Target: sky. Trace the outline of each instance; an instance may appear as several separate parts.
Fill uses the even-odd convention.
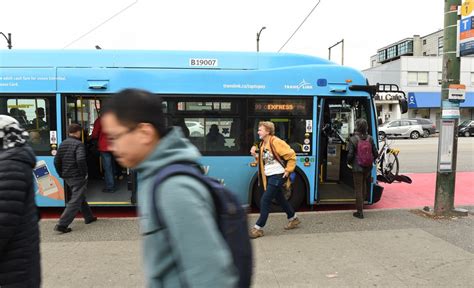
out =
[[[319,0],[241,0],[237,1],[213,0],[168,0],[77,0],[73,1],[57,0],[0,0],[1,13],[0,20],[0,32],[12,34],[13,49],[95,49],[96,44],[105,49],[184,50],[227,51],[256,51],[256,33],[264,26],[260,39],[260,52],[278,52]],[[281,52],[307,54],[328,59],[328,48],[344,38],[344,65],[362,70],[370,67],[370,58],[378,49],[405,38],[415,35],[424,36],[443,28],[444,0],[321,0],[317,7]],[[331,60],[341,65],[342,47],[339,45],[331,49]],[[1,36],[0,49],[7,49],[7,42]]]

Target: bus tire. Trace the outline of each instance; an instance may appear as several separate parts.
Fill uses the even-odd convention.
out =
[[[304,175],[301,170],[298,168],[295,170],[296,174],[295,180],[292,184],[289,190],[284,190],[285,197],[296,212],[299,210],[307,196],[308,186],[307,181]],[[252,206],[259,209],[261,204],[261,199],[263,195],[263,187],[258,186],[258,178],[256,174],[255,175],[252,182]],[[277,203],[274,199],[271,206],[270,212],[283,212],[283,209]]]

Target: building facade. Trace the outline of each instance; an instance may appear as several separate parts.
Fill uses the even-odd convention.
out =
[[[378,112],[383,122],[390,120],[402,118],[429,118],[435,122],[438,128],[441,115],[441,83],[442,75],[443,29],[423,37],[416,35],[411,38],[406,38],[379,49],[376,55],[371,57],[371,68],[363,71],[371,84],[378,83],[387,83],[396,84],[407,94],[409,110],[407,114],[402,115],[398,106],[398,101],[392,99],[391,93],[384,93],[375,97]],[[460,121],[474,119],[474,57],[461,57],[461,66],[460,83],[466,85],[466,101],[460,105]]]

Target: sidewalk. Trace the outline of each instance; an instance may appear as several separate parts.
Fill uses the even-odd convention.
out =
[[[284,214],[272,214],[265,230],[265,237],[253,240],[255,263],[254,287],[444,287],[474,287],[474,207],[464,207],[469,209],[470,215],[464,218],[433,220],[407,210],[366,210],[364,221],[352,217],[352,211],[318,212],[298,213],[302,221],[301,227],[291,231],[282,229],[286,221]],[[80,220],[73,223],[73,233],[59,235],[52,232],[55,220],[45,220],[41,222],[42,243],[43,287],[144,287],[142,276],[140,243],[137,218],[101,219],[97,222],[86,226]],[[258,215],[250,215],[250,224],[254,223]]]

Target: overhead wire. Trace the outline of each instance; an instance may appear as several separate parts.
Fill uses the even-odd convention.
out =
[[[309,13],[304,19],[301,23],[292,34],[289,38],[278,51],[279,53],[286,45],[293,37],[298,31],[305,22],[310,16],[317,7],[320,4],[321,0],[319,0]]]
[[[136,1],[130,4],[102,22],[93,28],[82,35],[65,46],[61,49],[64,49],[70,46],[80,40],[86,36],[99,28],[114,18],[127,10],[138,2],[138,0],[136,0]]]

